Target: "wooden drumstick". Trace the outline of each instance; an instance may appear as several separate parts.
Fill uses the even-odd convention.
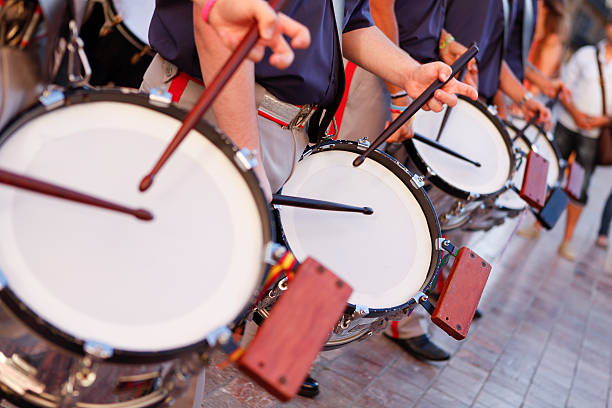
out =
[[[144,221],[150,221],[154,219],[153,214],[147,210],[143,209],[134,209],[86,194],[30,177],[21,175],[5,170],[0,169],[0,184],[3,184],[45,195],[97,207],[130,215]]]
[[[478,47],[474,44],[451,65],[452,72],[447,81],[443,82],[438,79],[432,83],[429,87],[408,106],[405,111],[396,118],[381,134],[370,146],[366,151],[354,160],[353,165],[357,167],[363,164],[368,155],[378,148],[392,135],[397,131],[427,103],[433,96],[436,90],[440,89],[465,67],[470,60],[475,57],[478,52]]]
[[[140,184],[139,189],[143,192],[149,189],[153,182],[156,175],[176,150],[187,135],[197,125],[231,77],[246,58],[259,39],[259,35],[256,21],[254,22],[247,33],[218,74],[206,88],[196,104],[185,119],[182,125],[170,143],[149,174],[144,177]],[[282,7],[286,0],[272,0],[268,3],[277,13]]]

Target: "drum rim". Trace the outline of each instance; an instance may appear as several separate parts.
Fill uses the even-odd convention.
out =
[[[147,108],[181,121],[187,116],[187,112],[173,105],[164,106],[151,103],[147,95],[128,88],[109,88],[100,90],[79,89],[65,91],[63,101],[52,106],[46,106],[40,102],[15,118],[4,129],[0,130],[0,147],[17,131],[33,119],[66,107],[97,102],[118,102]],[[79,356],[87,355],[84,349],[86,340],[77,338],[63,331],[40,317],[24,303],[17,296],[10,288],[0,269],[0,303],[20,322],[37,334],[63,350]],[[266,201],[253,170],[243,170],[233,157],[240,151],[227,136],[214,126],[202,119],[195,128],[224,154],[243,177],[252,195],[261,218],[264,250],[270,243],[275,242],[275,226]],[[144,364],[168,361],[191,352],[205,351],[210,346],[205,338],[196,343],[170,350],[138,352],[113,348],[113,355],[103,360],[107,362],[133,364]],[[247,316],[258,294],[254,292],[239,314],[233,321],[227,323],[228,327],[234,326]],[[263,286],[269,266],[262,255],[260,271],[261,277],[258,288]]]
[[[442,191],[453,196],[463,200],[479,201],[483,201],[489,198],[494,197],[506,191],[509,187],[506,185],[494,192],[487,194],[479,194],[477,198],[471,200],[472,193],[458,188],[447,182],[436,174],[430,174],[429,167],[417,150],[413,140],[409,139],[403,142],[410,159],[429,181]],[[515,171],[515,161],[512,141],[501,119],[491,113],[485,105],[478,101],[474,101],[467,97],[462,95],[457,95],[459,99],[472,105],[481,111],[495,126],[501,135],[505,143],[511,161],[507,180],[511,180]]]
[[[563,180],[563,176],[562,157],[559,147],[555,140],[549,137],[549,133],[542,130],[539,126],[535,126],[540,134],[540,138],[544,139],[552,148],[557,158],[557,166],[559,170],[559,175],[556,180],[555,185],[549,187],[553,188],[561,184]],[[520,130],[516,125],[509,120],[504,120],[505,125],[518,133]],[[525,135],[522,135],[522,138],[528,142],[531,149],[533,145]]]
[[[367,158],[374,160],[389,170],[407,186],[423,211],[430,231],[432,250],[428,272],[425,281],[418,292],[424,292],[432,283],[437,275],[442,256],[442,250],[438,249],[437,240],[442,237],[439,221],[434,207],[423,187],[417,188],[411,184],[411,180],[414,175],[402,164],[395,158],[380,150],[376,149]],[[344,140],[329,140],[317,145],[306,149],[302,156],[302,159],[311,155],[327,151],[339,150],[359,154],[365,150],[357,142]],[[369,307],[367,317],[379,317],[395,311],[412,307],[416,302],[413,297],[406,302],[395,307],[378,309]],[[282,218],[279,211],[279,230],[282,235],[281,238],[284,246],[291,250],[291,246],[286,238],[282,223]],[[344,314],[353,314],[357,306],[348,302]],[[415,194],[416,190],[421,194]]]
[[[148,43],[144,43],[128,26],[124,21],[123,17],[119,13],[116,8],[113,0],[106,0],[109,4],[111,11],[117,16],[121,17],[121,22],[116,26],[118,31],[135,47],[139,50],[142,51],[148,48],[147,54],[154,56],[155,54]]]

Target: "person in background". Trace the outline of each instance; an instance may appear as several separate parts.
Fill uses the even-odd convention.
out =
[[[585,170],[585,176],[580,199],[569,203],[564,237],[558,249],[559,254],[566,259],[573,261],[576,257],[576,252],[572,243],[573,234],[585,204],[587,203],[590,180],[595,167],[599,136],[602,127],[611,125],[612,121],[609,115],[603,115],[603,101],[598,62],[601,64],[606,98],[606,112],[612,113],[612,14],[609,14],[606,29],[606,38],[595,46],[586,46],[579,49],[572,57],[563,70],[562,77],[572,92],[572,99],[563,103],[563,107],[557,107],[558,115],[558,121],[555,131],[555,139],[563,156],[567,161],[572,152],[576,151],[576,160]]]
[[[597,239],[596,241],[596,245],[602,248],[607,248],[609,244],[608,238],[610,227],[612,220],[612,188],[605,204]]]
[[[550,78],[558,78],[560,74],[560,70],[564,49],[564,43],[567,29],[566,24],[566,11],[565,0],[538,0],[538,16],[533,43],[529,56],[529,61],[544,75]],[[539,87],[533,83],[529,83],[528,87],[534,96],[537,96],[541,91]]]

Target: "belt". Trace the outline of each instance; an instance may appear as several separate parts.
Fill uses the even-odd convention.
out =
[[[312,105],[306,105],[298,106],[283,102],[268,94],[265,94],[263,98],[259,103],[258,110],[258,115],[272,121],[277,124],[286,129],[297,128],[303,128],[316,110],[316,107]]]
[[[280,101],[270,94],[266,92],[258,102],[258,115],[272,121],[277,124],[286,129],[299,128],[303,128],[316,110],[316,106],[312,105],[304,105],[300,106]],[[173,96],[173,101],[178,103],[186,88],[190,80],[203,87],[202,81],[189,75],[181,70],[170,83],[169,91]]]

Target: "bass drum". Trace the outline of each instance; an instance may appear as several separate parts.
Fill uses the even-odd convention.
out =
[[[104,86],[109,85],[139,88],[143,79],[144,74],[151,62],[155,54],[149,45],[148,34],[149,27],[155,8],[155,0],[92,0],[89,6],[88,17],[81,30],[81,36],[85,43],[85,50],[92,68],[92,77],[90,83],[95,86]]]
[[[53,105],[41,105],[26,113],[0,135],[0,162],[3,168],[132,206],[150,209],[156,219],[147,223],[126,215],[6,187],[0,187],[0,300],[12,315],[4,317],[0,334],[0,390],[20,406],[53,407],[63,398],[63,406],[94,407],[148,407],[165,399],[170,389],[177,389],[173,373],[177,361],[190,360],[208,350],[220,328],[232,327],[245,316],[262,284],[267,267],[265,261],[273,231],[266,202],[248,162],[228,139],[203,122],[189,135],[146,194],[139,193],[138,183],[180,126],[184,114],[178,108],[153,105],[148,97],[123,90],[98,92],[78,91],[44,100]],[[134,398],[135,387],[145,394]]]
[[[406,164],[409,170],[425,175],[428,194],[436,208],[443,233],[465,227],[475,211],[487,210],[487,203],[492,201],[508,189],[514,173],[515,161],[512,142],[502,122],[482,104],[459,95],[458,103],[451,111],[444,129],[438,138],[439,133],[446,110],[440,113],[420,111],[415,115],[414,129],[416,133],[434,140],[481,164],[481,168],[463,161],[413,139],[404,142],[409,158]]]
[[[436,273],[440,258],[439,246],[441,235],[434,209],[416,177],[394,159],[380,151],[374,151],[360,167],[354,168],[352,161],[363,152],[365,146],[354,142],[335,142],[329,141],[312,150],[308,150],[296,167],[294,173],[283,188],[283,194],[369,207],[374,210],[373,215],[325,211],[288,207],[279,207],[280,219],[286,241],[298,260],[302,261],[308,256],[313,256],[336,273],[354,288],[347,309],[327,342],[326,349],[335,348],[369,336],[385,327],[388,320],[400,320],[415,304],[414,296],[429,287]]]

